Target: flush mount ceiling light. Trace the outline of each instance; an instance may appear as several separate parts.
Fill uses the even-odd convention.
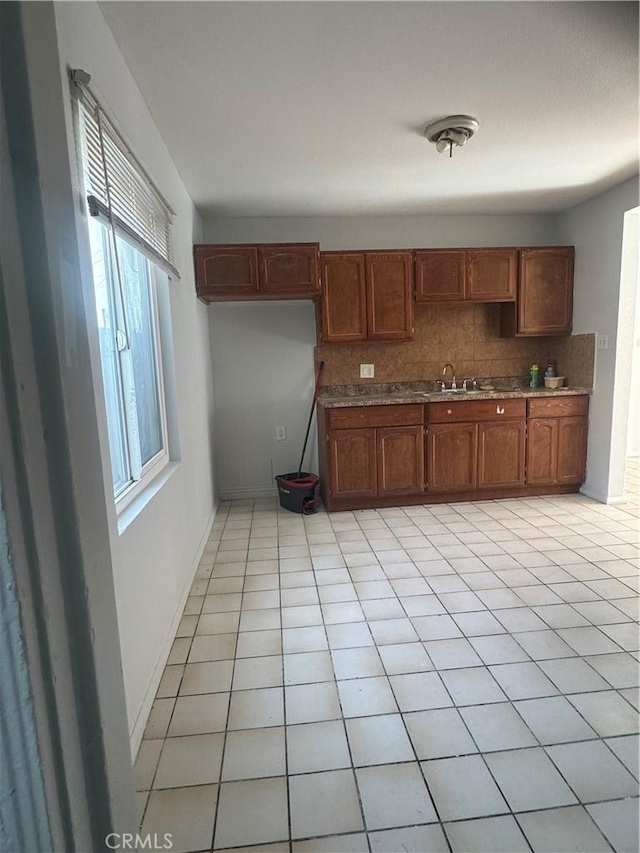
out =
[[[456,115],[441,119],[431,123],[426,127],[424,133],[427,139],[436,145],[437,150],[441,153],[449,149],[449,157],[452,157],[453,146],[463,146],[474,134],[479,126],[478,120],[470,116]]]

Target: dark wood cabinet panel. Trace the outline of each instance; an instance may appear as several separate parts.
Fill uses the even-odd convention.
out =
[[[427,492],[463,492],[475,490],[477,482],[477,437],[478,427],[476,423],[430,424],[427,433],[426,447],[427,467]]]
[[[585,478],[588,422],[588,395],[506,399],[501,398],[422,404],[401,404],[328,408],[318,406],[319,433],[327,437],[319,449],[322,494],[329,511],[409,504],[442,502],[450,499],[471,500],[546,494],[557,494],[575,491]],[[423,441],[424,421],[427,425]]]
[[[466,266],[464,250],[441,251],[437,250],[424,250],[415,252],[416,301],[421,302],[452,302],[465,300],[465,274]]]
[[[556,483],[558,444],[558,419],[550,418],[533,418],[528,421],[527,452],[527,471],[526,480],[528,484],[552,484]]]
[[[515,306],[503,305],[501,309],[501,336],[546,336],[571,334],[572,324],[574,248],[569,246],[520,250],[519,256],[519,271],[517,301]]]
[[[285,296],[307,294],[311,297],[319,294],[318,249],[317,244],[303,244],[293,245],[281,244],[281,245],[258,246],[260,280],[259,285],[260,290],[269,294],[281,294]]]
[[[424,471],[423,430],[422,426],[406,426],[383,428],[377,430],[378,494],[382,495],[399,494],[413,494],[422,492],[424,485]]]
[[[322,289],[322,338],[324,342],[355,342],[367,340],[366,286],[365,279],[365,258],[363,253],[345,253],[341,254],[321,253]]]
[[[558,484],[578,484],[584,481],[586,473],[587,440],[588,424],[587,417],[566,417],[559,419],[558,435],[557,474],[556,480]]]
[[[377,493],[376,434],[375,429],[359,429],[353,430],[331,431],[326,439],[328,443],[327,454],[330,496],[336,498],[374,497]]]
[[[217,298],[238,297],[252,297],[258,293],[258,253],[256,246],[221,246],[199,245],[194,247],[195,272],[197,296],[205,301],[211,301]]]
[[[502,302],[515,300],[516,296],[518,268],[518,252],[514,249],[499,250],[495,249],[486,249],[466,252],[466,298],[471,301],[484,302]]]
[[[413,336],[413,285],[411,252],[380,252],[350,253],[328,252],[321,254],[322,286],[322,341],[326,343],[355,342],[367,340],[406,340]]]
[[[407,340],[413,336],[413,315],[412,256],[410,252],[365,253],[366,272],[368,340]]]
[[[548,484],[563,485],[580,484],[585,481],[586,467],[588,424],[588,399],[587,395],[554,399],[548,398],[529,401],[529,413],[543,414],[547,417],[530,417],[528,421],[527,454],[527,484],[544,485]]]
[[[526,417],[526,399],[506,399],[494,398],[487,400],[469,400],[461,401],[428,403],[428,422],[433,423],[438,422],[445,423],[452,422],[496,420],[514,420]]]
[[[577,396],[556,397],[544,397],[537,399],[532,399],[528,401],[528,416],[531,418],[553,418],[573,416],[586,416],[588,412],[589,399],[587,395],[575,395]]]
[[[478,437],[478,488],[512,487],[524,485],[525,479],[525,420],[519,421],[480,423]]]
[[[225,300],[285,299],[312,298],[319,295],[320,290],[318,270],[319,244],[201,245],[194,246],[196,289],[199,298],[206,302]]]
[[[423,420],[423,405],[404,404],[402,405],[368,406],[359,406],[330,409],[327,415],[327,422],[330,429],[340,429],[374,427],[387,427],[421,425]]]

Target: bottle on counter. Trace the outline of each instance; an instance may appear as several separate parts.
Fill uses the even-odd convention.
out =
[[[530,388],[534,389],[539,387],[539,374],[540,370],[539,365],[533,364],[530,369],[530,379],[529,384]]]
[[[556,372],[554,362],[552,359],[548,359],[546,369],[544,375],[545,377],[549,377],[551,378],[556,376]]]

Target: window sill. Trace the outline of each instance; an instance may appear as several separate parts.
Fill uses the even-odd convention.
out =
[[[131,525],[169,480],[178,467],[178,463],[174,462],[169,462],[147,486],[118,514],[117,519],[118,534],[122,535],[127,528]]]

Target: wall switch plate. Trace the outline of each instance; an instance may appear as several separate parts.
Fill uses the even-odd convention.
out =
[[[605,350],[609,348],[609,336],[606,334],[597,334],[597,349],[601,350]]]
[[[374,378],[374,364],[360,364],[360,378]]]
[[[286,429],[284,425],[280,425],[276,427],[276,440],[281,441],[286,440]]]

